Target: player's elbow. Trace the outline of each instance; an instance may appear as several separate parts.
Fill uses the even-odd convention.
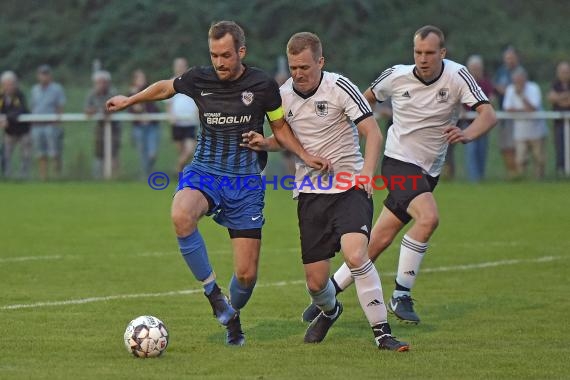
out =
[[[486,105],[482,113],[481,112],[481,117],[484,122],[486,126],[485,130],[489,130],[493,128],[497,123],[498,120],[495,111],[491,105]]]
[[[495,111],[492,109],[491,108],[488,118],[489,129],[490,129],[496,126],[498,121]]]

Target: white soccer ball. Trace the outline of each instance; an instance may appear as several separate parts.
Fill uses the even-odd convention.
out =
[[[146,358],[149,357],[157,357],[164,352],[168,345],[169,335],[166,327],[160,319],[152,316],[139,316],[128,324],[124,334],[124,342],[128,351],[136,357]]]

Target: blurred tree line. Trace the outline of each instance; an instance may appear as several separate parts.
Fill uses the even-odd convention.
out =
[[[118,82],[125,82],[133,68],[144,68],[152,81],[170,76],[172,58],[186,56],[192,64],[208,64],[207,31],[212,20],[233,19],[244,27],[248,44],[247,63],[272,71],[278,56],[284,54],[286,41],[296,31],[314,31],[322,38],[328,70],[345,73],[361,86],[366,86],[387,66],[397,63],[412,63],[412,33],[423,24],[433,24],[441,27],[447,35],[448,58],[463,62],[469,54],[478,53],[485,57],[488,71],[492,72],[500,63],[502,49],[510,43],[520,50],[523,63],[535,80],[550,81],[554,74],[554,66],[560,60],[570,58],[570,36],[568,25],[568,2],[552,0],[532,1],[495,0],[465,3],[449,0],[417,0],[397,1],[375,0],[209,0],[2,0],[0,22],[0,70],[11,69],[30,81],[38,64],[49,63],[55,68],[59,79],[68,84],[87,84],[94,59],[99,59],[105,69],[110,71]]]

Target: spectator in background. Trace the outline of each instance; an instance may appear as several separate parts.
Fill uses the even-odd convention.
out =
[[[514,138],[516,149],[517,175],[522,176],[526,170],[528,152],[530,151],[533,157],[535,165],[535,176],[538,180],[544,178],[546,157],[545,156],[545,142],[547,131],[544,120],[532,119],[514,119]],[[540,87],[535,83],[527,80],[527,72],[521,67],[517,67],[512,74],[512,83],[506,88],[503,107],[507,112],[533,112],[542,110],[542,98]]]
[[[151,174],[156,160],[159,140],[159,125],[158,121],[146,120],[142,120],[133,122],[132,134],[136,149],[139,154],[142,174],[146,178]],[[132,81],[130,91],[131,96],[145,89],[149,84],[143,70],[138,69],[133,72],[132,77]],[[152,113],[156,113],[160,112],[156,102],[148,102],[133,105],[129,109],[130,112],[135,114]]]
[[[93,88],[89,93],[86,99],[85,106],[85,113],[91,116],[96,114],[107,115],[106,104],[106,100],[118,93],[111,85],[111,76],[109,72],[101,70],[94,73],[92,77],[93,84]],[[101,178],[103,171],[104,145],[104,129],[105,121],[101,120],[97,122],[95,129],[95,159],[93,173],[95,178]],[[119,122],[112,122],[111,126],[112,140],[112,171],[114,176],[117,177],[119,166],[119,153],[121,141],[121,130]]]
[[[167,101],[167,111],[169,115],[172,128],[172,138],[176,146],[178,153],[178,157],[176,169],[179,174],[194,154],[198,129],[200,124],[198,109],[193,99],[181,93],[177,93]],[[186,58],[176,58],[173,62],[173,71],[175,77],[181,77],[188,69],[188,64]]]
[[[548,98],[554,111],[570,111],[570,62],[564,61],[557,64],[556,75],[556,79],[552,85]],[[564,143],[566,138],[569,138],[564,133],[564,119],[559,119],[554,121],[554,139],[556,162],[556,174],[560,176],[564,176],[564,160],[565,156]]]
[[[7,178],[13,178],[11,167],[11,158],[17,144],[20,144],[21,167],[20,178],[28,178],[31,158],[31,147],[30,126],[26,123],[18,122],[18,117],[24,113],[28,113],[25,97],[18,87],[18,79],[15,73],[11,71],[4,71],[0,78],[0,112],[4,117],[0,118],[0,128],[4,129],[3,144],[4,146],[2,158],[4,173]]]
[[[49,167],[49,159],[52,159],[54,170],[57,177],[61,176],[62,170],[63,130],[56,122],[46,122],[42,123],[32,123],[32,138],[39,164],[39,174],[41,179],[45,181],[48,177]],[[61,114],[66,101],[65,93],[61,85],[53,81],[51,66],[43,64],[37,69],[37,79],[38,83],[34,85],[31,91],[31,113],[36,115],[47,114]]]
[[[495,91],[498,95],[498,102],[501,110],[503,106],[505,93],[507,86],[511,84],[511,77],[513,70],[520,66],[518,53],[514,47],[510,46],[503,51],[503,65],[499,68],[495,74],[493,82]],[[505,165],[507,172],[507,177],[511,179],[517,176],[517,167],[515,157],[515,145],[513,137],[513,120],[503,120],[498,124],[499,140],[499,146]]]
[[[465,145],[467,176],[470,181],[475,182],[479,182],[484,178],[488,146],[488,134],[485,134]],[[479,55],[472,55],[467,59],[466,66],[467,68],[485,95],[491,100],[494,89],[490,80],[484,76],[484,63],[483,58]],[[468,126],[470,121],[462,119],[460,127]],[[468,108],[464,106],[465,110],[469,110]]]

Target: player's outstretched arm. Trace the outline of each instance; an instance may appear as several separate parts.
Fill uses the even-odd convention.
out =
[[[466,129],[462,130],[456,126],[450,126],[444,130],[448,143],[467,143],[476,139],[486,133],[496,125],[497,121],[496,115],[493,106],[489,104],[480,104],[477,108],[478,115]]]
[[[383,138],[376,120],[372,116],[364,119],[357,124],[359,135],[365,139],[364,165],[360,175],[370,179],[374,176],[377,165],[378,159],[380,155]],[[364,188],[371,197],[373,190],[371,181],[364,184]]]
[[[330,160],[323,158],[314,156],[305,151],[305,150],[284,119],[284,117],[270,122],[274,137],[277,143],[282,147],[295,154],[310,167],[327,172],[332,170],[332,165]]]
[[[129,97],[118,95],[109,99],[106,104],[108,111],[114,112],[122,110],[134,104],[145,102],[162,100],[170,98],[176,94],[173,84],[173,79],[168,80],[162,80],[154,83],[145,89]]]

